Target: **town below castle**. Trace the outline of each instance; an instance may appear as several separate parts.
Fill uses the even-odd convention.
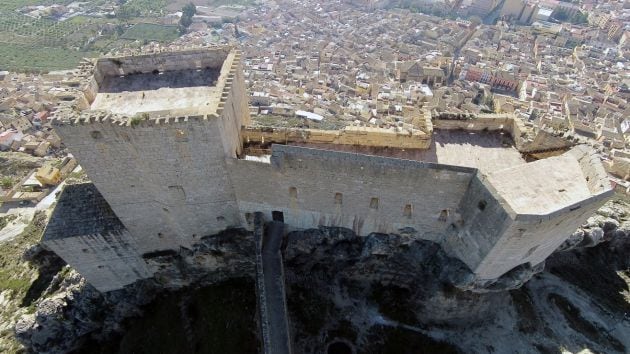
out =
[[[124,353],[136,321],[164,325],[163,318],[151,319],[151,308],[169,309],[161,301],[174,296],[171,335],[186,340],[164,351],[354,353],[414,350],[444,352],[504,352],[513,347],[526,352],[572,351],[624,352],[628,345],[628,258],[630,167],[628,106],[629,2],[527,0],[389,1],[244,0],[228,6],[205,1],[141,0],[31,4],[20,0],[0,5],[0,52],[0,89],[0,261],[0,301],[7,306],[0,319],[14,330],[0,335],[0,351],[14,352],[21,345],[34,352],[63,353],[110,341]],[[194,338],[198,333],[220,343],[210,351]],[[152,348],[136,339],[128,351]],[[214,320],[230,334],[207,330]],[[197,292],[212,305],[199,305]]]

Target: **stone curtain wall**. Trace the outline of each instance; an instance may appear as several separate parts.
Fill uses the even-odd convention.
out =
[[[238,226],[240,221],[234,194],[225,166],[225,160],[221,134],[217,118],[190,118],[187,122],[155,124],[149,121],[144,121],[135,126],[123,126],[109,122],[57,126],[56,130],[78,159],[98,189],[103,195],[129,232],[137,238],[140,252],[144,253],[158,250],[177,249],[181,246],[188,246],[200,237],[212,234],[231,226]]]
[[[329,130],[290,128],[245,127],[241,130],[244,135],[245,141],[252,142],[276,142],[282,144],[295,142],[309,144],[329,144],[359,146],[376,147],[393,147],[407,149],[428,149],[431,144],[431,136],[418,130],[411,132],[406,130],[398,131],[391,129],[348,126],[340,130]]]
[[[234,185],[243,219],[250,213],[261,211],[271,220],[273,211],[283,212],[285,222],[292,228],[315,228],[319,226],[340,226],[352,229],[362,236],[373,232],[390,233],[400,233],[402,228],[412,228],[418,231],[418,237],[437,241],[450,225],[460,201],[466,191],[474,173],[474,169],[363,155],[289,146],[273,145],[272,164],[241,160],[228,160],[228,166]]]

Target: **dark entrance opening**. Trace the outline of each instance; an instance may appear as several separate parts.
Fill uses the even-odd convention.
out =
[[[279,211],[272,211],[272,217],[273,221],[284,222],[284,216],[283,212]]]
[[[328,347],[327,353],[330,354],[352,354],[352,350],[350,346],[347,344],[343,342],[335,342],[331,344]]]

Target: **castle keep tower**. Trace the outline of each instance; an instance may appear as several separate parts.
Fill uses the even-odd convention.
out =
[[[266,218],[283,220],[289,230],[333,226],[349,228],[362,237],[371,233],[400,233],[436,242],[470,268],[477,284],[490,284],[512,270],[539,265],[613,193],[605,171],[591,149],[582,145],[560,155],[526,164],[518,150],[524,133],[517,119],[507,115],[435,117],[414,112],[410,126],[387,129],[368,127],[347,127],[341,131],[285,130],[251,127],[239,52],[230,47],[205,47],[180,49],[135,55],[107,57],[83,63],[78,72],[74,97],[62,103],[54,115],[53,126],[94,184],[68,186],[62,193],[42,241],[101,291],[115,290],[156,273],[147,258],[193,246],[200,238],[233,227],[245,227],[254,212],[262,212]],[[516,138],[516,148],[500,140],[493,146],[492,130]],[[264,158],[247,159],[249,142],[268,152]],[[394,155],[348,152],[363,147],[389,151]],[[485,139],[481,143],[462,143],[462,139]],[[284,145],[268,146],[270,140]]]
[[[84,63],[80,69],[84,84],[78,89],[76,99],[59,108],[54,123],[55,129],[70,149],[129,234],[133,235],[134,247],[138,254],[190,246],[196,238],[241,224],[233,188],[225,168],[225,157],[237,157],[241,151],[240,126],[250,123],[239,53],[230,47],[210,47],[119,57],[107,57]],[[61,246],[52,248],[63,256],[71,249]],[[65,258],[70,261],[77,256],[68,254]]]
[[[238,224],[238,212],[233,190],[225,169],[225,157],[236,157],[241,148],[239,136],[241,126],[247,124],[249,119],[239,54],[229,48],[211,48],[122,57],[101,58],[86,72],[94,75],[85,93],[85,102],[90,108],[77,117],[70,116],[67,121],[58,121],[55,129],[81,162],[82,166],[123,224],[138,240],[139,252],[147,252],[189,246],[195,238]],[[65,117],[61,111],[56,116]]]

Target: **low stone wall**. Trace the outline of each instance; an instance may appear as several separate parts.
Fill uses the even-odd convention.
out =
[[[514,140],[516,148],[520,150],[525,142],[526,129],[522,121],[511,114],[480,114],[476,115],[454,116],[449,118],[438,116],[433,118],[433,129],[454,130],[481,131],[504,131],[510,134]]]
[[[219,47],[211,50],[203,49],[195,49],[182,51],[158,53],[157,55],[153,53],[129,56],[109,57],[99,59],[96,64],[97,77],[125,75],[137,73],[150,73],[155,70],[162,71],[172,71],[195,68],[220,68],[231,49],[230,47]]]
[[[242,127],[242,134],[244,143],[250,143],[269,144],[273,143],[284,144],[290,143],[319,144],[330,144],[375,147],[386,147],[412,149],[429,149],[431,142],[432,136],[419,130],[391,129],[349,126],[339,130],[322,130],[314,129],[251,127]]]

